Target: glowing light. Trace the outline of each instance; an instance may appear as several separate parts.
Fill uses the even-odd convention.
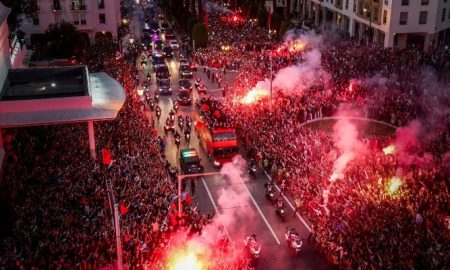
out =
[[[255,103],[260,100],[268,96],[268,92],[264,90],[256,88],[253,88],[252,90],[248,92],[246,96],[243,99],[242,97],[241,103],[246,104],[251,104]]]
[[[382,150],[385,155],[389,155],[394,154],[396,149],[395,146],[396,145],[390,145],[386,147],[382,149]]]
[[[179,258],[175,261],[173,266],[169,269],[176,270],[200,270],[204,269],[202,263],[198,261],[197,257],[193,254],[186,254],[188,255]]]
[[[233,21],[236,22],[237,20],[237,16],[233,16]]]
[[[403,183],[401,179],[397,177],[393,177],[389,180],[388,185],[388,191],[391,195],[396,193],[400,187],[401,187]]]
[[[348,91],[351,92],[353,92],[353,85],[351,82],[348,88]]]

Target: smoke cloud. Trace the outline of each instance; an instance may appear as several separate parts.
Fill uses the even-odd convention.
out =
[[[346,116],[354,115],[354,112],[339,111],[338,114],[340,117],[333,127],[334,134],[333,135],[333,140],[334,144],[338,150],[339,154],[338,158],[334,161],[332,174],[330,177],[329,181],[333,182],[339,179],[343,179],[345,170],[347,166],[358,154],[362,154],[365,149],[364,143],[359,139],[359,133],[357,128]]]

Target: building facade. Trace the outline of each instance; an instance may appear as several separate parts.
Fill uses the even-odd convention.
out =
[[[120,0],[36,0],[38,5],[38,12],[37,16],[29,20],[24,20],[21,30],[25,32],[27,44],[29,44],[33,34],[43,34],[50,24],[57,24],[65,21],[74,24],[78,30],[86,34],[91,42],[95,42],[95,38],[100,38],[101,34],[112,38],[115,43],[117,40],[117,31],[121,20],[120,7]]]
[[[278,0],[279,5],[285,5],[290,1],[290,13],[304,21],[308,21],[316,27],[329,28],[344,32],[357,39],[375,43],[385,47],[404,48],[408,46],[413,46],[429,50],[450,45],[450,0],[289,0]]]
[[[0,2],[0,92],[1,92],[4,80],[6,79],[8,71],[11,66],[10,54],[9,31],[7,22],[7,18],[11,10],[5,6]]]

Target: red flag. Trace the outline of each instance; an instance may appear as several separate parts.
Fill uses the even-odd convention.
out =
[[[121,215],[126,215],[128,212],[128,210],[126,206],[121,203],[120,204],[120,209]]]
[[[185,198],[186,203],[190,205],[192,202],[192,198],[187,194]]]
[[[221,112],[219,110],[215,110],[213,116],[214,114],[214,116],[216,119],[220,119],[221,117]]]
[[[172,225],[176,225],[177,223],[176,216],[174,214],[170,214],[169,217],[170,221]]]
[[[174,205],[176,204],[172,202],[170,205],[170,208],[174,211],[178,210],[177,209],[176,205]]]
[[[103,160],[103,164],[108,165],[110,165],[111,161],[111,153],[108,149],[104,148],[102,148],[102,154]]]

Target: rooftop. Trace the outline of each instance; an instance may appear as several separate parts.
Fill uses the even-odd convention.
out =
[[[20,100],[39,99],[50,98],[67,97],[84,96],[89,95],[88,90],[88,85],[87,81],[88,73],[87,68],[83,66],[77,66],[73,67],[47,68],[15,69],[10,70],[0,92],[0,100]]]
[[[42,68],[10,70],[7,78],[0,94],[0,127],[7,127],[41,125],[107,120],[111,120],[115,118],[125,102],[125,91],[119,83],[105,73],[89,73],[85,66],[76,66],[74,67]]]

